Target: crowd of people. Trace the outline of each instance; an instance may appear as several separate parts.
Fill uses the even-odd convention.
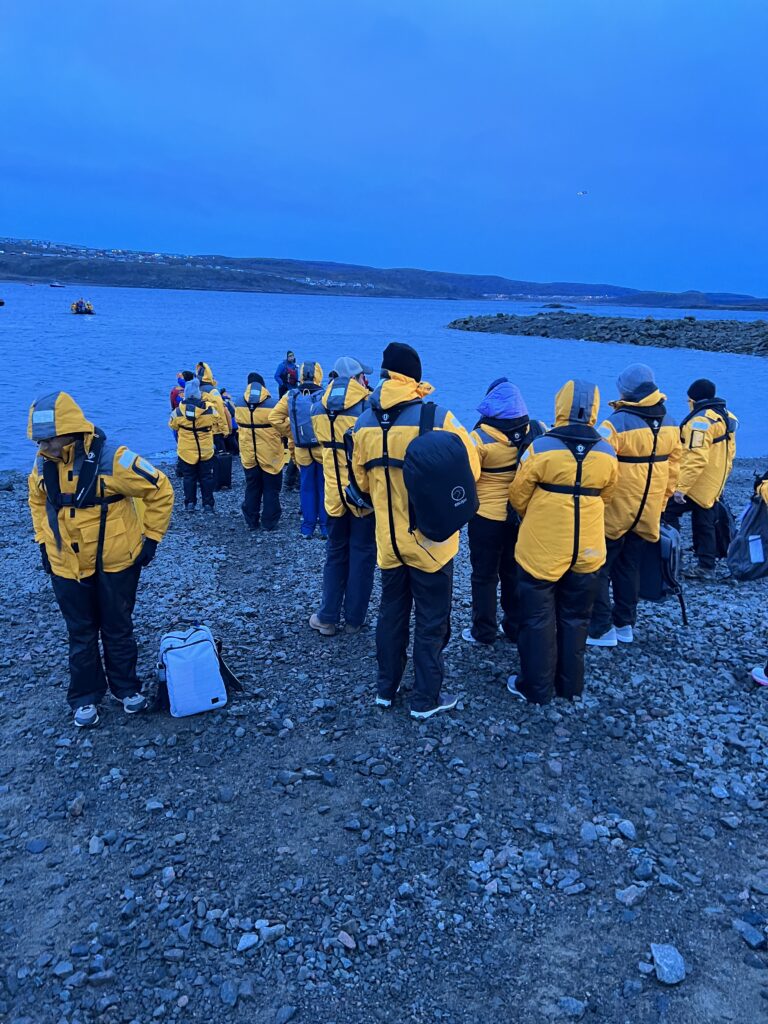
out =
[[[246,480],[241,510],[248,530],[275,531],[281,518],[281,492],[298,473],[302,538],[326,541],[322,591],[307,625],[323,637],[358,633],[366,623],[377,562],[382,583],[375,642],[378,668],[375,704],[392,708],[404,677],[413,617],[411,717],[421,720],[456,708],[457,698],[443,691],[444,651],[451,635],[453,567],[465,523],[471,564],[472,620],[460,633],[466,643],[487,648],[503,637],[517,645],[520,670],[506,684],[511,696],[534,703],[577,698],[583,693],[585,648],[633,643],[644,553],[659,541],[662,520],[679,529],[680,517],[690,511],[696,562],[688,573],[700,581],[717,580],[716,511],[736,455],[737,421],[709,379],[696,380],[688,388],[689,412],[679,425],[670,415],[651,367],[637,362],[621,372],[609,415],[598,424],[600,397],[596,385],[580,379],[566,381],[555,397],[553,426],[531,417],[520,389],[504,376],[491,382],[479,403],[477,424],[468,432],[450,411],[432,402],[417,351],[395,341],[384,349],[377,386],[368,383],[374,369],[350,355],[339,358],[325,383],[321,364],[288,353],[274,375],[278,394],[273,398],[260,372],[249,373],[242,399],[232,402],[205,361],[179,375],[169,399],[186,511],[213,510],[217,460],[239,453]],[[99,703],[109,689],[131,715],[147,705],[136,673],[137,653],[131,620],[140,571],[151,562],[170,522],[175,493],[166,475],[134,452],[108,441],[65,391],[39,397],[30,409],[29,436],[39,447],[28,488],[35,538],[69,632],[71,681],[68,696],[77,727],[97,724]],[[753,670],[754,681],[768,685],[768,666]],[[768,504],[768,473],[756,486]],[[431,494],[428,527],[420,494]]]

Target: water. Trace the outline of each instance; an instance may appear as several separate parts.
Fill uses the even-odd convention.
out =
[[[541,303],[389,299],[74,287],[62,289],[0,282],[0,295],[7,303],[0,311],[0,354],[4,366],[5,426],[0,438],[0,469],[30,467],[34,449],[26,437],[26,413],[34,396],[57,389],[69,390],[106,433],[153,459],[173,452],[173,442],[166,423],[169,415],[168,394],[178,372],[203,359],[212,365],[216,378],[239,398],[249,371],[259,370],[271,386],[276,365],[290,347],[301,358],[320,360],[326,375],[339,355],[352,354],[378,369],[383,348],[391,340],[408,341],[421,352],[425,378],[436,387],[436,400],[452,409],[467,426],[475,425],[475,407],[491,380],[504,374],[521,386],[532,415],[551,422],[554,391],[574,374],[597,382],[601,390],[603,413],[615,392],[615,377],[628,362],[642,360],[653,365],[674,414],[685,414],[687,385],[697,377],[712,377],[740,420],[739,455],[756,457],[768,454],[768,436],[758,410],[764,406],[768,364],[759,357],[448,331],[445,325],[456,317],[493,312],[539,312]],[[704,318],[762,319],[766,314],[584,306],[584,311],[607,315],[667,318],[691,315]],[[72,316],[68,304],[82,295],[95,303],[96,316]]]

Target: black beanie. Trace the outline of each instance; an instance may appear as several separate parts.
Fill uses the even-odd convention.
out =
[[[382,359],[382,370],[398,373],[420,382],[422,374],[422,367],[420,358],[416,350],[409,345],[397,342],[392,342],[385,348]]]
[[[258,383],[262,386],[266,385],[265,384],[264,379],[258,372],[253,372],[248,374],[247,383],[250,384],[254,383]]]
[[[687,393],[689,398],[695,402],[714,398],[716,394],[716,388],[714,383],[705,378],[695,380],[690,386]]]

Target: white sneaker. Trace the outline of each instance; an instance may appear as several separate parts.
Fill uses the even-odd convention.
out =
[[[595,638],[588,636],[586,642],[587,646],[600,647],[606,648],[611,647],[616,647],[618,642],[616,629],[612,626],[606,633],[599,637]]]
[[[756,666],[752,669],[751,676],[755,684],[762,686],[768,686],[768,673],[766,673],[766,667],[760,666]]]
[[[475,645],[479,645],[479,641],[476,640],[472,634],[471,627],[467,627],[462,630],[461,636],[463,640],[471,644]]]
[[[130,715],[138,713],[146,709],[148,705],[147,698],[141,693],[135,693],[133,695],[123,698],[121,702],[126,713]]]
[[[386,708],[391,708],[394,698],[387,698],[377,695],[375,699],[375,705],[379,707]],[[400,691],[401,687],[400,684],[394,694],[395,698]]]
[[[517,675],[512,675],[508,677],[507,684],[507,689],[510,694],[515,697],[522,700],[527,703],[527,699],[524,694],[519,691],[516,686]]]
[[[414,719],[421,720],[428,719],[441,712],[452,711],[457,706],[458,698],[446,695],[442,695],[438,703],[434,708],[424,711],[410,710],[410,717]]]
[[[633,627],[630,625],[615,627],[615,632],[617,640],[622,643],[632,643],[634,639]]]
[[[78,728],[88,728],[93,727],[98,724],[99,720],[98,707],[93,704],[88,704],[75,709],[74,714],[74,725]]]

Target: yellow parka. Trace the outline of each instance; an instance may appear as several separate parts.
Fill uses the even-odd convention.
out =
[[[177,450],[179,458],[191,465],[210,459],[214,454],[214,438],[218,421],[217,406],[210,400],[183,399],[171,415],[168,426],[177,433]]]
[[[609,403],[614,410],[601,424],[598,431],[612,446],[617,453],[619,474],[616,488],[605,512],[605,531],[608,538],[614,541],[631,531],[650,543],[659,540],[661,514],[676,488],[681,454],[679,428],[676,422],[665,410],[666,396],[655,388],[650,394],[636,401],[622,399]]]
[[[677,489],[703,508],[711,508],[721,495],[732,469],[736,451],[736,431],[739,423],[727,409],[723,400],[715,398],[696,402],[690,401],[691,413],[681,424],[680,432],[683,449]]]
[[[403,480],[402,469],[392,466],[389,471],[392,488],[391,507],[388,498],[385,469],[375,463],[383,458],[383,432],[372,408],[360,415],[353,432],[353,471],[359,488],[370,495],[376,517],[376,532],[378,563],[382,569],[397,568],[402,564],[395,553],[391,535],[394,530],[397,547],[405,564],[427,572],[435,572],[448,563],[458,553],[459,533],[440,543],[428,539],[416,528],[411,533],[407,491]],[[388,432],[388,447],[390,458],[403,461],[408,445],[418,436],[421,400],[434,391],[431,385],[390,371],[371,397],[371,406],[385,411],[401,405],[406,406]],[[466,447],[474,477],[478,478],[480,468],[476,452],[465,429],[448,410],[438,407],[435,416],[435,429],[449,431],[458,435]]]
[[[509,494],[511,504],[523,518],[515,551],[516,562],[527,572],[539,580],[557,581],[570,569],[579,573],[594,573],[604,564],[606,555],[604,509],[612,494],[618,477],[618,466],[614,449],[593,430],[599,406],[599,393],[596,385],[572,379],[556,395],[554,429],[533,442],[523,454]],[[584,458],[580,463],[571,451],[569,444]]]
[[[217,387],[217,382],[208,363],[199,362],[196,369],[203,399],[212,403],[216,409],[217,419],[214,429],[214,436],[229,436],[232,430],[232,423],[230,414]]]
[[[757,487],[757,492],[762,498],[764,502],[768,505],[768,479],[766,479]]]
[[[241,462],[244,468],[250,469],[258,465],[261,470],[274,476],[282,470],[285,456],[282,439],[278,431],[270,422],[270,416],[277,403],[266,388],[257,382],[247,385],[242,402],[235,406],[235,419],[238,426],[239,445]]]
[[[369,390],[354,378],[338,378],[329,384],[313,416],[315,435],[320,443],[323,457],[325,490],[325,506],[327,514],[333,517],[342,516],[348,511],[357,516],[370,515],[370,510],[360,509],[348,503],[345,497],[345,490],[349,481],[344,437],[347,432],[353,428],[359,417],[368,407]]]
[[[38,455],[28,479],[29,502],[36,544],[44,544],[53,574],[68,579],[81,579],[95,574],[102,513],[104,517],[101,568],[106,572],[118,572],[130,567],[140,553],[144,537],[160,542],[167,531],[174,502],[174,489],[164,474],[125,446],[103,441],[92,494],[97,504],[74,505],[81,472],[91,452],[97,449],[96,428],[85,417],[77,403],[66,392],[55,392],[40,399],[31,407],[28,434],[32,440],[75,434],[78,440],[64,448],[60,460]],[[44,477],[46,461],[56,466],[61,507],[56,507],[49,499]],[[134,500],[139,498],[143,505],[143,528]]]
[[[480,468],[480,476],[477,483],[477,495],[480,504],[477,515],[495,521],[506,521],[509,513],[509,489],[517,470],[519,448],[530,440],[528,417],[523,417],[516,428],[505,431],[484,422],[479,423],[469,436],[477,452]],[[534,421],[534,430],[537,435],[545,434],[547,426],[539,421]]]
[[[288,392],[278,401],[269,418],[270,423],[277,429],[281,436],[287,438],[289,449],[293,455],[298,466],[308,466],[315,462],[323,465],[323,456],[322,449],[319,444],[311,447],[304,447],[296,446],[291,429],[290,404],[295,400],[296,396],[304,392],[315,394],[320,391],[323,377],[323,373],[321,365],[315,362],[306,362],[301,364],[300,373],[300,382],[297,388]]]

